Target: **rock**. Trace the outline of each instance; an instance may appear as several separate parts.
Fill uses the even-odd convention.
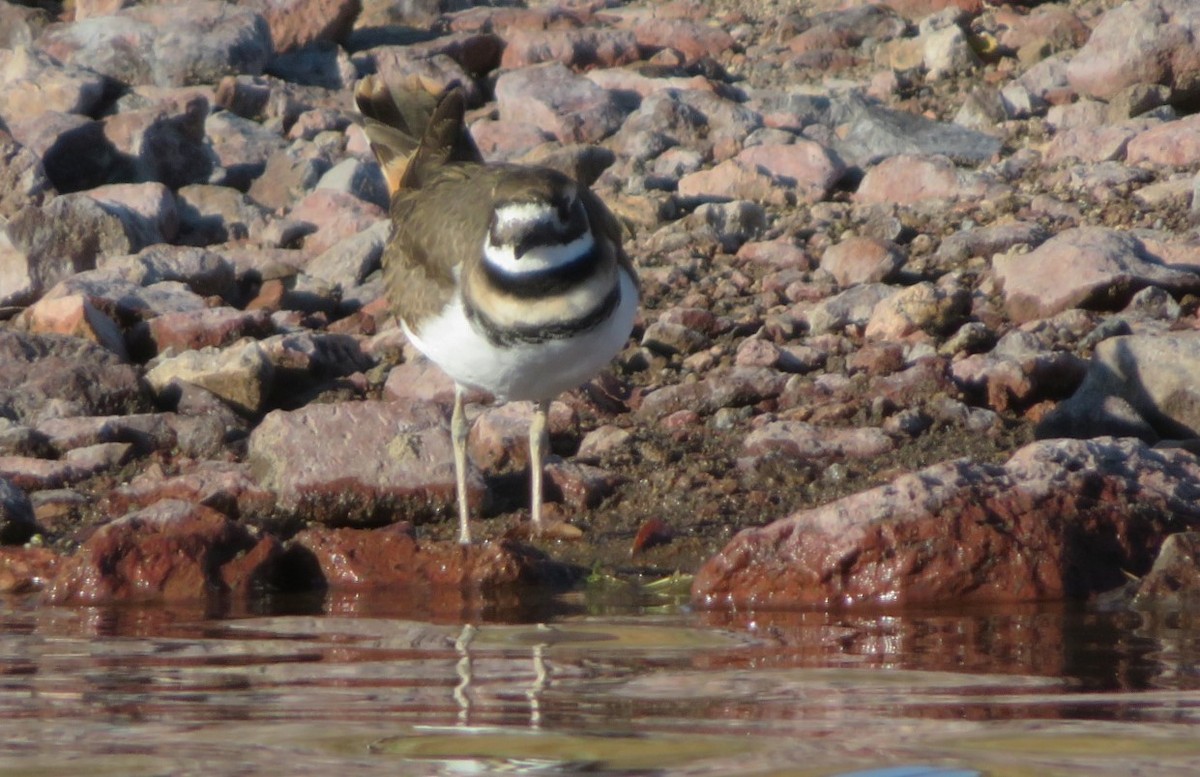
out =
[[[25,543],[38,529],[32,505],[27,494],[5,478],[0,478],[0,544],[8,545]]]
[[[22,329],[35,333],[51,333],[80,338],[99,344],[118,356],[123,362],[129,358],[122,332],[116,322],[100,311],[86,297],[79,295],[44,298],[25,310],[17,320]]]
[[[723,203],[706,203],[697,208],[689,220],[708,229],[727,253],[734,253],[746,241],[759,236],[766,227],[766,213],[762,206],[757,203],[740,200]]]
[[[221,601],[229,595],[246,600],[273,584],[282,552],[280,543],[272,535],[255,536],[251,531],[212,509],[176,500],[164,500],[98,528],[75,553],[60,563],[54,578],[44,593],[46,601],[56,604],[94,604],[124,601]]]
[[[696,382],[668,385],[647,395],[638,409],[638,414],[644,417],[658,419],[680,410],[689,410],[704,414],[711,414],[724,407],[737,407],[754,404],[765,399],[776,396],[782,391],[788,376],[770,369],[760,368],[735,367],[727,370],[712,370],[707,377]]]
[[[378,165],[374,163],[368,163],[355,159],[346,159],[334,166],[320,177],[316,185],[315,189],[327,189],[351,195],[368,203],[376,205],[385,213],[391,201],[386,182]]]
[[[641,345],[657,353],[668,356],[679,354],[691,354],[708,347],[712,342],[705,334],[683,324],[660,320],[646,327],[641,340]]]
[[[319,42],[341,42],[348,36],[355,20],[362,8],[362,0],[243,0],[238,4],[261,13],[270,29],[273,50],[277,54],[307,47]]]
[[[840,330],[848,326],[865,326],[877,304],[892,294],[896,289],[885,284],[871,283],[857,285],[822,301],[803,313],[811,332],[831,332]]]
[[[993,158],[1001,149],[1000,138],[954,124],[935,121],[917,114],[894,110],[868,102],[862,98],[850,98],[824,109],[829,113],[818,118],[836,132],[830,146],[848,164],[865,168],[888,158],[902,155],[923,156],[939,155],[961,164],[980,164]]]
[[[854,236],[845,239],[827,249],[821,257],[820,268],[831,274],[840,286],[846,287],[861,283],[888,282],[905,264],[905,256],[898,246],[888,241]]]
[[[689,173],[681,178],[678,185],[679,195],[686,197],[711,197],[754,200],[776,204],[809,203],[822,200],[844,173],[844,165],[820,144],[801,140],[787,145],[759,145],[744,149],[732,159],[724,161],[711,170]]]
[[[156,466],[150,466],[111,493],[108,502],[110,509],[118,512],[144,509],[159,502],[179,500],[208,507],[241,521],[268,519],[274,517],[275,495],[258,484],[251,475],[249,465],[222,461],[198,461],[184,464],[179,473],[169,475]]]
[[[22,594],[40,590],[52,579],[60,559],[58,554],[46,548],[25,546],[19,547],[0,547],[0,593],[13,594]],[[0,11],[0,19],[4,15]]]
[[[180,188],[176,194],[180,218],[180,233],[177,240],[182,244],[199,247],[235,241],[259,238],[266,229],[268,214],[266,210],[240,191],[230,187],[205,184],[192,184]]]
[[[532,403],[510,402],[497,406],[484,409],[472,420],[468,444],[468,452],[473,462],[482,469],[494,471],[510,468],[526,468],[529,464],[529,433],[533,412]],[[570,408],[561,402],[556,401],[551,403],[548,415],[548,430],[551,440],[551,447],[565,435],[571,435],[578,423],[578,419]]]
[[[899,340],[919,332],[938,334],[950,332],[959,326],[970,313],[971,295],[969,289],[956,285],[948,287],[922,282],[892,294],[877,304],[868,320],[864,334],[868,339]]]
[[[130,350],[144,361],[166,351],[176,352],[228,346],[245,337],[260,338],[274,332],[274,326],[265,310],[244,311],[229,307],[217,307],[166,313],[138,323],[127,332]]]
[[[937,259],[948,264],[956,264],[972,257],[991,258],[994,254],[1007,252],[1018,246],[1036,247],[1050,237],[1050,232],[1039,223],[1027,221],[1014,221],[985,227],[975,227],[957,232],[944,238],[939,245],[935,253]]]
[[[101,257],[135,253],[143,248],[146,235],[140,233],[140,223],[125,209],[102,205],[89,196],[80,193],[55,196],[42,207],[29,206],[23,209],[9,221],[5,233],[13,251],[0,253],[0,277],[12,279],[6,286],[17,299],[35,298],[69,275],[94,268]]]
[[[873,458],[889,452],[895,447],[891,438],[878,428],[847,429],[818,426],[798,421],[775,421],[767,423],[750,433],[743,442],[743,451],[747,456],[756,458],[767,457],[818,462],[825,466],[832,461]],[[745,467],[745,460],[739,460],[739,465]]]
[[[1200,463],[1180,450],[1152,450],[1136,440],[1094,440],[1035,442],[1017,451],[1002,467],[961,460],[942,463],[896,479],[892,483],[797,513],[762,528],[743,530],[696,574],[691,595],[699,606],[751,608],[868,604],[919,605],[1036,601],[1085,596],[1123,584],[1122,569],[1138,574],[1148,569],[1166,534],[1200,519],[1195,500]]]
[[[304,239],[305,250],[315,254],[323,253],[344,240],[354,236],[374,226],[379,222],[386,219],[386,210],[380,206],[363,200],[351,194],[326,188],[315,190],[301,199],[289,214],[291,219],[308,225],[313,230]]]
[[[1148,286],[1157,286],[1178,294],[1200,290],[1200,277],[1192,272],[1165,266],[1154,259],[1139,240],[1126,233],[1099,227],[1085,227],[1064,230],[1029,253],[997,255],[992,263],[998,280],[1002,284],[1006,307],[1012,317],[1019,322],[1047,317],[1072,307],[1110,309],[1123,307],[1135,292]]]
[[[274,380],[274,368],[257,342],[251,341],[224,349],[210,348],[186,351],[177,355],[158,359],[145,374],[145,380],[161,399],[169,402],[172,396],[178,396],[177,381],[198,386],[213,393],[239,412],[252,415],[260,413],[263,409]]]
[[[608,456],[617,454],[629,450],[633,444],[633,435],[625,429],[612,425],[602,425],[584,435],[577,452],[574,458],[585,463],[594,463]]]
[[[685,19],[653,18],[630,23],[637,45],[649,50],[666,48],[681,53],[684,65],[690,65],[706,58],[715,59],[734,48],[734,40],[725,29],[696,21]]]
[[[564,587],[579,576],[576,571],[529,548],[507,541],[462,546],[455,542],[421,542],[398,528],[369,529],[313,527],[300,533],[290,542],[289,556],[308,556],[315,580],[300,583],[315,583],[317,587],[344,588],[385,588],[401,592],[411,588],[450,587],[460,590],[464,586],[488,589],[529,585]]]
[[[1096,346],[1085,377],[1075,394],[1046,417],[1038,428],[1039,437],[1053,434],[1086,437],[1119,431],[1153,441],[1159,438],[1188,439],[1200,436],[1200,396],[1196,393],[1200,374],[1200,332],[1189,331],[1158,335],[1137,335],[1108,338]]]
[[[1083,94],[1102,99],[1111,98],[1129,86],[1137,84],[1164,84],[1172,89],[1175,101],[1190,99],[1200,93],[1200,56],[1193,42],[1200,33],[1200,8],[1188,0],[1132,0],[1116,6],[1103,15],[1086,43],[1069,62],[1067,73],[1071,86]]]
[[[942,25],[929,25],[930,17],[922,21],[920,40],[922,47],[922,59],[929,79],[936,80],[971,71],[980,64],[980,60],[970,45],[964,32],[951,17]]]
[[[146,402],[136,369],[122,362],[118,356],[98,345],[85,340],[54,335],[39,335],[0,329],[0,362],[7,366],[0,373],[0,414],[22,423],[34,423],[43,418],[77,415],[105,415],[146,410]]]
[[[625,111],[614,96],[583,77],[574,74],[560,63],[555,62],[503,73],[496,81],[495,92],[501,121],[517,120],[530,122],[564,143],[595,143],[616,131],[625,119]]]
[[[271,54],[272,45],[267,22],[256,12],[209,0],[202,0],[181,6],[140,6],[121,10],[112,15],[89,18],[47,29],[38,42],[39,47],[57,60],[87,68],[127,85],[154,84],[161,86],[182,86],[194,84],[214,84],[230,73],[261,74]]]
[[[47,111],[72,114],[92,114],[97,111],[104,95],[106,79],[99,74],[77,66],[57,62],[44,54],[22,45],[11,50],[0,50],[0,85],[4,86],[0,98],[0,120],[9,123],[38,116]]]
[[[949,158],[940,155],[920,156],[902,154],[886,159],[868,170],[854,195],[854,201],[863,204],[893,203],[910,205],[926,200],[969,200],[994,197],[998,193],[995,186],[982,175],[959,170]]]
[[[204,121],[205,135],[212,150],[217,167],[206,182],[246,191],[255,179],[262,175],[272,154],[283,152],[287,147],[287,143],[276,130],[259,122],[241,116],[230,110],[211,112]]]
[[[279,509],[304,520],[335,525],[383,523],[399,520],[426,520],[454,506],[455,478],[447,420],[437,408],[391,402],[368,401],[306,406],[294,411],[269,413],[251,433],[247,458],[258,481],[277,495]],[[475,469],[468,469],[468,488],[472,505],[478,507],[485,496],[483,483]],[[303,457],[296,456],[294,451],[306,451]]]
[[[206,181],[214,169],[214,158],[205,138],[205,123],[209,110],[209,101],[204,97],[185,93],[159,107],[118,113],[102,120],[104,138],[115,151],[109,176],[111,180],[131,182],[157,181],[172,189]]]
[[[605,143],[620,156],[642,161],[656,157],[672,146],[685,146],[706,155],[719,156],[712,152],[718,146],[727,150],[718,162],[738,151],[742,140],[763,124],[761,115],[746,106],[705,90],[687,89],[682,91],[666,90],[649,94],[621,125],[619,130]]]
[[[1132,602],[1136,607],[1148,609],[1171,609],[1189,607],[1200,597],[1200,532],[1190,531],[1170,535],[1165,539],[1150,571],[1137,582]]]
[[[55,194],[55,190],[38,156],[20,144],[6,132],[0,129],[0,160],[5,161],[0,167],[0,219],[9,220],[27,205],[39,206]],[[0,292],[0,301],[4,293]]]
[[[1130,165],[1145,164],[1181,167],[1190,165],[1200,154],[1200,116],[1193,115],[1174,121],[1166,122],[1137,133],[1128,142],[1126,160]],[[1197,59],[1197,87],[1200,91],[1200,55]],[[1200,30],[1200,14],[1197,14],[1197,29]]]
[[[110,184],[88,190],[86,194],[122,218],[129,226],[130,233],[136,235],[138,245],[145,246],[170,242],[176,238],[179,228],[179,217],[174,196],[169,188],[158,182],[129,184]]]
[[[596,67],[605,68],[622,66],[639,60],[638,42],[633,32],[617,30],[604,30],[584,28],[568,29],[516,30],[508,36],[500,64],[503,70],[513,70],[541,63],[554,61],[576,70]]]

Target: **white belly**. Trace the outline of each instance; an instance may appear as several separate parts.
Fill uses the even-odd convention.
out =
[[[550,399],[589,380],[602,370],[624,346],[631,332],[638,302],[638,293],[632,278],[622,270],[619,274],[621,286],[620,302],[610,317],[596,326],[572,337],[536,343],[520,343],[503,347],[494,345],[467,320],[459,297],[439,315],[423,323],[419,337],[404,324],[404,331],[415,346],[459,384],[488,391],[501,401]]]

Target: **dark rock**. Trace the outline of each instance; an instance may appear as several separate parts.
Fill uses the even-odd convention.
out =
[[[20,544],[26,542],[38,529],[32,505],[27,494],[22,490],[5,478],[0,478],[0,544]]]

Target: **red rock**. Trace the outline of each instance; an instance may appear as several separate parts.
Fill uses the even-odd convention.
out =
[[[1131,139],[1138,135],[1138,129],[1129,123],[1123,125],[1085,126],[1065,129],[1056,133],[1046,150],[1044,159],[1048,166],[1071,160],[1091,163],[1123,159]]]
[[[228,307],[218,307],[164,314],[140,323],[130,330],[129,336],[132,349],[148,357],[170,349],[179,351],[229,345],[244,337],[264,337],[275,329],[266,310],[249,310],[243,311]]]
[[[1138,441],[1109,439],[1086,441],[1045,441],[1023,447],[1002,467],[961,460],[939,464],[819,508],[802,511],[767,526],[743,531],[697,573],[692,600],[704,607],[770,608],[865,604],[931,604],[1033,601],[1085,596],[1123,584],[1123,569],[1138,574],[1148,569],[1167,532],[1200,522],[1200,507],[1179,489],[1200,479],[1200,462],[1183,451],[1151,450]]]
[[[648,520],[642,524],[634,538],[629,555],[633,556],[658,545],[667,544],[673,539],[674,533],[669,525],[660,518],[655,517]]]
[[[0,456],[0,478],[6,479],[18,487],[30,491],[35,491],[60,488],[66,485],[84,480],[96,473],[96,470],[65,460],[50,460],[26,456],[11,456]]]
[[[522,121],[504,121],[488,119],[482,119],[470,124],[470,133],[477,147],[486,159],[512,159],[520,156],[541,145],[554,137],[534,124]]]
[[[153,600],[176,601],[219,600],[227,596],[246,597],[274,581],[283,548],[272,535],[255,536],[250,530],[210,508],[174,500],[165,500],[105,525],[94,532],[78,550],[59,564],[56,575],[44,594],[47,601],[57,604],[72,604]]]
[[[328,189],[316,189],[299,201],[289,213],[289,218],[312,225],[316,230],[306,237],[304,243],[305,250],[315,255],[331,248],[339,242],[362,232],[386,217],[386,212],[379,206],[360,199],[351,194]]]
[[[508,467],[526,467],[529,463],[529,445],[528,436],[533,412],[532,403],[520,402],[511,402],[485,409],[472,421],[468,445],[468,451],[473,461],[483,469],[496,470]],[[578,415],[574,409],[560,401],[553,401],[548,412],[548,429],[552,440],[567,435],[574,436],[579,424]]]
[[[465,545],[454,542],[423,542],[394,527],[370,530],[345,528],[331,529],[317,527],[303,531],[291,540],[289,556],[308,554],[315,565],[318,578],[316,582],[333,588],[354,587],[384,587],[399,589],[398,595],[406,588],[453,587],[471,586],[486,589],[509,586],[532,585],[562,586],[574,578],[571,570],[527,547],[507,541]]]
[[[53,577],[62,557],[49,549],[37,547],[0,547],[0,593],[25,593],[42,589]]]
[[[602,500],[611,495],[624,480],[621,476],[595,466],[552,457],[546,463],[545,472],[547,497],[554,501],[562,501],[567,507],[577,511],[595,508]]]

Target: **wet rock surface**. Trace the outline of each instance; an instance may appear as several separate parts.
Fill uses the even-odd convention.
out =
[[[261,590],[351,585],[565,584],[579,568],[649,575],[697,571],[696,600],[712,606],[1083,597],[1148,571],[1166,537],[1195,529],[1197,312],[1200,284],[1195,106],[1200,90],[1196,8],[1185,0],[1080,0],[1008,5],[902,0],[873,4],[698,1],[424,5],[405,14],[366,3],[297,2],[73,7],[35,25],[12,2],[1,2],[0,119],[0,543],[0,589],[45,588],[48,601],[249,597]],[[547,476],[548,514],[578,529],[527,545],[527,412],[470,396],[473,530],[492,544],[457,549],[448,422],[452,385],[407,344],[383,296],[378,260],[389,230],[381,181],[349,97],[356,79],[371,72],[430,85],[464,84],[475,142],[492,158],[554,165],[590,182],[620,218],[642,282],[643,308],[633,337],[607,373],[555,402]],[[1184,534],[1161,563],[1182,569]],[[1143,599],[1173,586],[1147,583]]]

